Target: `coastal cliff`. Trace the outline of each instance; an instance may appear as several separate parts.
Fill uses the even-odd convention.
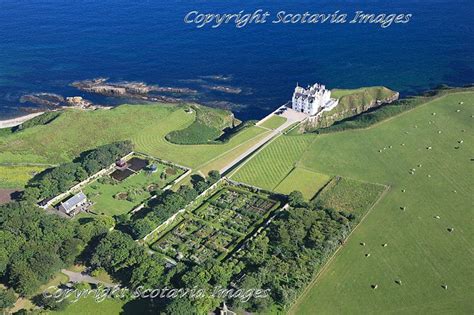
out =
[[[377,86],[373,87],[367,87],[351,90],[335,89],[331,91],[332,97],[339,99],[339,104],[332,110],[310,118],[301,125],[300,132],[305,132],[312,131],[319,128],[325,128],[330,126],[336,122],[362,113],[376,107],[396,101],[399,97],[399,93],[382,86]]]

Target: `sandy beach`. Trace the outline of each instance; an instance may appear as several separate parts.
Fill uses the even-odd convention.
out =
[[[5,128],[10,128],[21,124],[27,121],[44,113],[45,112],[36,112],[38,113],[34,113],[15,118],[7,120],[0,120],[0,129]]]

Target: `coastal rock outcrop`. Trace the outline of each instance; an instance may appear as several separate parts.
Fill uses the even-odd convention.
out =
[[[158,101],[177,102],[181,100],[173,96],[157,94],[159,93],[172,94],[181,94],[188,95],[197,93],[197,91],[188,88],[170,87],[163,87],[156,85],[148,85],[143,82],[108,82],[108,78],[96,78],[96,79],[76,81],[71,84],[74,87],[82,91],[106,96],[145,100],[152,101]]]
[[[391,90],[385,87],[379,86],[381,87],[370,87],[353,90],[333,90],[333,95],[343,94],[339,98],[339,104],[332,110],[319,115],[310,117],[301,125],[300,130],[302,132],[311,131],[316,129],[329,127],[336,122],[362,113],[385,104],[391,103],[399,99],[399,93]]]

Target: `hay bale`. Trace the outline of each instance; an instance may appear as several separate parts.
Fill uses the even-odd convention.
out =
[[[400,279],[396,279],[398,280],[395,280],[395,283],[399,285],[402,285],[402,281]]]
[[[361,246],[365,246],[366,245],[365,242],[361,242],[360,244]]]
[[[420,164],[416,165],[420,168],[422,167],[422,164]]]
[[[401,190],[403,193],[407,191],[404,189]]]
[[[399,208],[403,211],[405,211],[407,207],[406,206],[402,206]]]
[[[429,178],[431,178],[431,175],[429,174],[426,176]]]
[[[405,143],[402,143],[401,146],[405,146]]]
[[[460,112],[462,110],[458,109],[457,108],[456,112]]]
[[[431,150],[432,148],[433,147],[429,146],[428,145],[427,150]]]
[[[442,287],[442,288],[446,290],[448,289],[448,288],[447,284],[444,284],[440,286]]]
[[[451,228],[447,228],[448,232],[453,232],[454,230],[454,228],[450,227]]]
[[[463,143],[463,140],[459,140],[458,143],[461,144]]]
[[[378,288],[378,284],[373,284],[372,283],[371,288],[375,290],[376,289]]]
[[[453,190],[453,193],[457,193],[457,190]]]
[[[441,134],[443,132],[440,130],[438,130],[438,134]]]
[[[462,101],[458,103],[461,105],[463,105],[465,103]]]
[[[391,150],[392,146],[392,145],[390,145],[389,147]]]
[[[437,114],[434,112],[431,114],[434,116]]]
[[[434,218],[439,219],[441,218],[439,217],[441,216],[437,215],[435,216],[434,217]]]
[[[382,247],[387,247],[387,245],[389,244],[386,243],[382,244]]]
[[[367,253],[366,252],[365,257],[370,257],[371,254],[369,253]]]

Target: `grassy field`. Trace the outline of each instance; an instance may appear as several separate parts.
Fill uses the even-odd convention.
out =
[[[75,157],[81,152],[113,141],[129,139],[135,143],[137,150],[187,166],[194,167],[201,165],[218,156],[253,138],[263,135],[267,130],[257,127],[247,128],[233,137],[226,144],[198,145],[175,145],[165,140],[165,135],[174,130],[182,129],[191,124],[195,119],[195,114],[189,114],[185,112],[183,107],[162,104],[156,105],[123,105],[110,110],[88,111],[69,110],[48,125],[38,126],[13,134],[1,133],[0,138],[0,162],[21,162],[58,163],[68,161]]]
[[[305,169],[298,167],[296,167],[285,177],[275,189],[275,191],[285,194],[289,194],[291,192],[295,190],[301,191],[305,199],[309,200],[313,198],[315,194],[329,182],[330,176],[323,174],[318,173]]]
[[[316,197],[316,201],[325,208],[331,208],[337,210],[341,210],[357,214],[361,217],[375,202],[386,188],[386,186],[354,180],[349,178],[335,177],[324,188]]]
[[[266,147],[254,157],[237,172],[231,178],[235,180],[248,183],[266,189],[273,190],[291,171],[295,166],[299,158],[308,147],[311,142],[315,139],[313,135],[302,135],[300,136],[281,136],[275,139],[270,145]]]
[[[275,129],[279,127],[285,123],[287,119],[283,117],[275,115],[274,115],[268,119],[259,126],[270,129]]]
[[[474,308],[471,299],[474,257],[471,244],[474,237],[472,226],[473,211],[474,179],[468,175],[473,169],[474,143],[474,92],[452,94],[435,100],[367,129],[323,135],[306,135],[299,141],[297,136],[279,138],[267,147],[236,174],[236,178],[258,185],[266,184],[268,188],[288,173],[287,168],[274,165],[297,165],[323,174],[343,176],[367,182],[378,183],[390,186],[389,192],[373,209],[330,263],[325,271],[302,297],[289,313],[296,314],[357,314],[402,313],[406,314],[423,313],[474,313]],[[287,141],[288,149],[303,144],[299,151],[304,155],[280,154],[284,146],[283,141]],[[449,286],[448,291],[441,288],[445,283]],[[394,280],[402,280],[402,285],[396,284]],[[374,284],[378,285],[377,291],[370,287]],[[452,233],[447,228],[455,228]]]
[[[24,187],[29,179],[36,174],[44,170],[47,167],[41,166],[4,166],[0,165],[0,188],[20,188]]]

